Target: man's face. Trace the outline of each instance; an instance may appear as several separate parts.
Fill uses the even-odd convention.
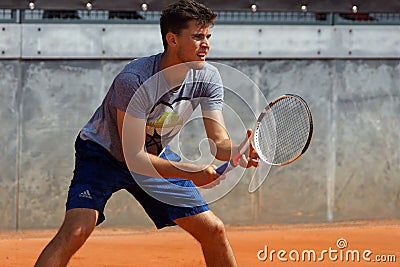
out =
[[[188,28],[184,29],[178,34],[176,35],[177,43],[177,55],[178,59],[182,62],[194,62],[192,68],[199,69],[203,67],[207,55],[210,48],[210,40],[209,40],[211,36],[209,27],[199,24],[194,20],[188,21]]]

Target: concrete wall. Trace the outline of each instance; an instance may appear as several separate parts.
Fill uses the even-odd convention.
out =
[[[255,60],[215,60],[243,72],[261,88],[268,100],[288,92],[302,95],[310,105],[314,117],[315,129],[311,147],[305,155],[293,164],[280,168],[272,168],[266,180],[259,190],[251,194],[247,191],[249,180],[246,175],[230,193],[211,204],[212,209],[228,224],[243,225],[274,223],[323,222],[361,220],[400,219],[400,128],[400,60]],[[73,144],[77,133],[100,103],[114,76],[128,60],[27,60],[12,59],[0,61],[0,150],[0,231],[55,228],[62,222],[66,195],[73,170],[74,156]],[[119,192],[112,197],[106,209],[107,220],[103,226],[131,226],[146,227],[151,225],[149,220],[133,198],[125,192]],[[238,121],[229,119],[227,123],[234,133]],[[235,102],[228,97],[227,103],[233,106]]]
[[[375,26],[331,25],[308,26],[278,25],[217,25],[213,29],[211,57],[221,66],[232,66],[221,70],[226,87],[226,115],[233,109],[233,115],[227,116],[227,124],[233,138],[239,142],[243,137],[244,127],[250,127],[262,104],[256,93],[259,88],[269,101],[287,92],[302,95],[311,106],[315,124],[314,136],[309,151],[295,163],[282,168],[260,168],[255,174],[259,181],[268,173],[267,179],[257,192],[250,194],[248,188],[255,180],[250,179],[254,171],[237,169],[230,174],[215,196],[208,191],[201,192],[212,200],[211,208],[229,224],[242,225],[276,223],[322,222],[359,220],[400,219],[400,158],[398,146],[400,142],[399,126],[400,98],[400,38],[398,25]],[[74,140],[80,129],[100,103],[113,78],[129,59],[155,53],[162,50],[158,25],[92,24],[10,24],[1,24],[0,45],[0,150],[0,231],[57,228],[63,220],[66,196],[74,165]],[[127,226],[148,227],[152,224],[134,199],[125,192],[118,192],[111,199],[106,208],[107,220],[103,226]],[[201,141],[205,137],[200,120],[192,120],[176,144],[187,159],[196,159],[203,152],[204,146],[188,147],[187,137]],[[239,31],[241,38],[234,38]]]

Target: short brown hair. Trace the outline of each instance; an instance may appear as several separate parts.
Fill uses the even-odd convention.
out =
[[[171,4],[164,9],[161,14],[160,21],[160,25],[162,38],[164,49],[168,48],[167,47],[166,34],[169,32],[176,34],[180,33],[181,30],[187,28],[189,20],[196,20],[200,24],[207,26],[213,26],[215,19],[217,15],[209,8],[204,5],[193,0],[181,0]]]

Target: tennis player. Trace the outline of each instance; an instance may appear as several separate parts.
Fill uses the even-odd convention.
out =
[[[73,255],[85,242],[96,226],[105,221],[104,208],[111,195],[123,188],[133,195],[143,207],[158,229],[169,226],[177,225],[192,235],[201,245],[207,266],[237,266],[234,254],[227,237],[223,222],[212,212],[197,190],[195,186],[216,186],[223,177],[217,174],[214,165],[204,165],[179,162],[179,156],[168,150],[168,142],[177,134],[196,107],[201,106],[206,133],[211,142],[211,151],[217,159],[225,161],[238,151],[240,146],[231,141],[226,130],[222,113],[223,103],[223,88],[218,70],[205,62],[210,46],[210,30],[217,15],[207,7],[192,0],[182,0],[168,6],[162,12],[160,20],[161,33],[164,49],[162,53],[134,60],[126,65],[124,69],[117,75],[103,101],[92,117],[79,133],[75,143],[76,159],[74,174],[69,189],[64,222],[56,235],[44,249],[38,259],[35,266],[66,266]],[[257,158],[255,150],[251,148],[239,161],[241,166],[248,167],[257,165],[252,159]],[[152,83],[152,78],[160,72],[168,90],[164,91]],[[160,180],[167,181],[174,189],[157,184]],[[243,142],[249,137],[250,129]],[[177,72],[174,66],[180,66]]]

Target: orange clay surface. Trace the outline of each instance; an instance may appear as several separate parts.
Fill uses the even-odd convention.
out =
[[[247,267],[260,266],[322,266],[326,267],[337,266],[389,266],[400,266],[400,221],[383,221],[379,222],[363,222],[310,225],[275,225],[251,227],[228,227],[227,231],[239,265]],[[200,246],[191,236],[176,227],[159,231],[151,229],[144,230],[120,229],[105,229],[97,228],[82,249],[75,254],[70,263],[70,267],[131,266],[193,267],[205,266]],[[0,233],[0,267],[25,267],[32,266],[42,249],[53,236],[55,231]]]

